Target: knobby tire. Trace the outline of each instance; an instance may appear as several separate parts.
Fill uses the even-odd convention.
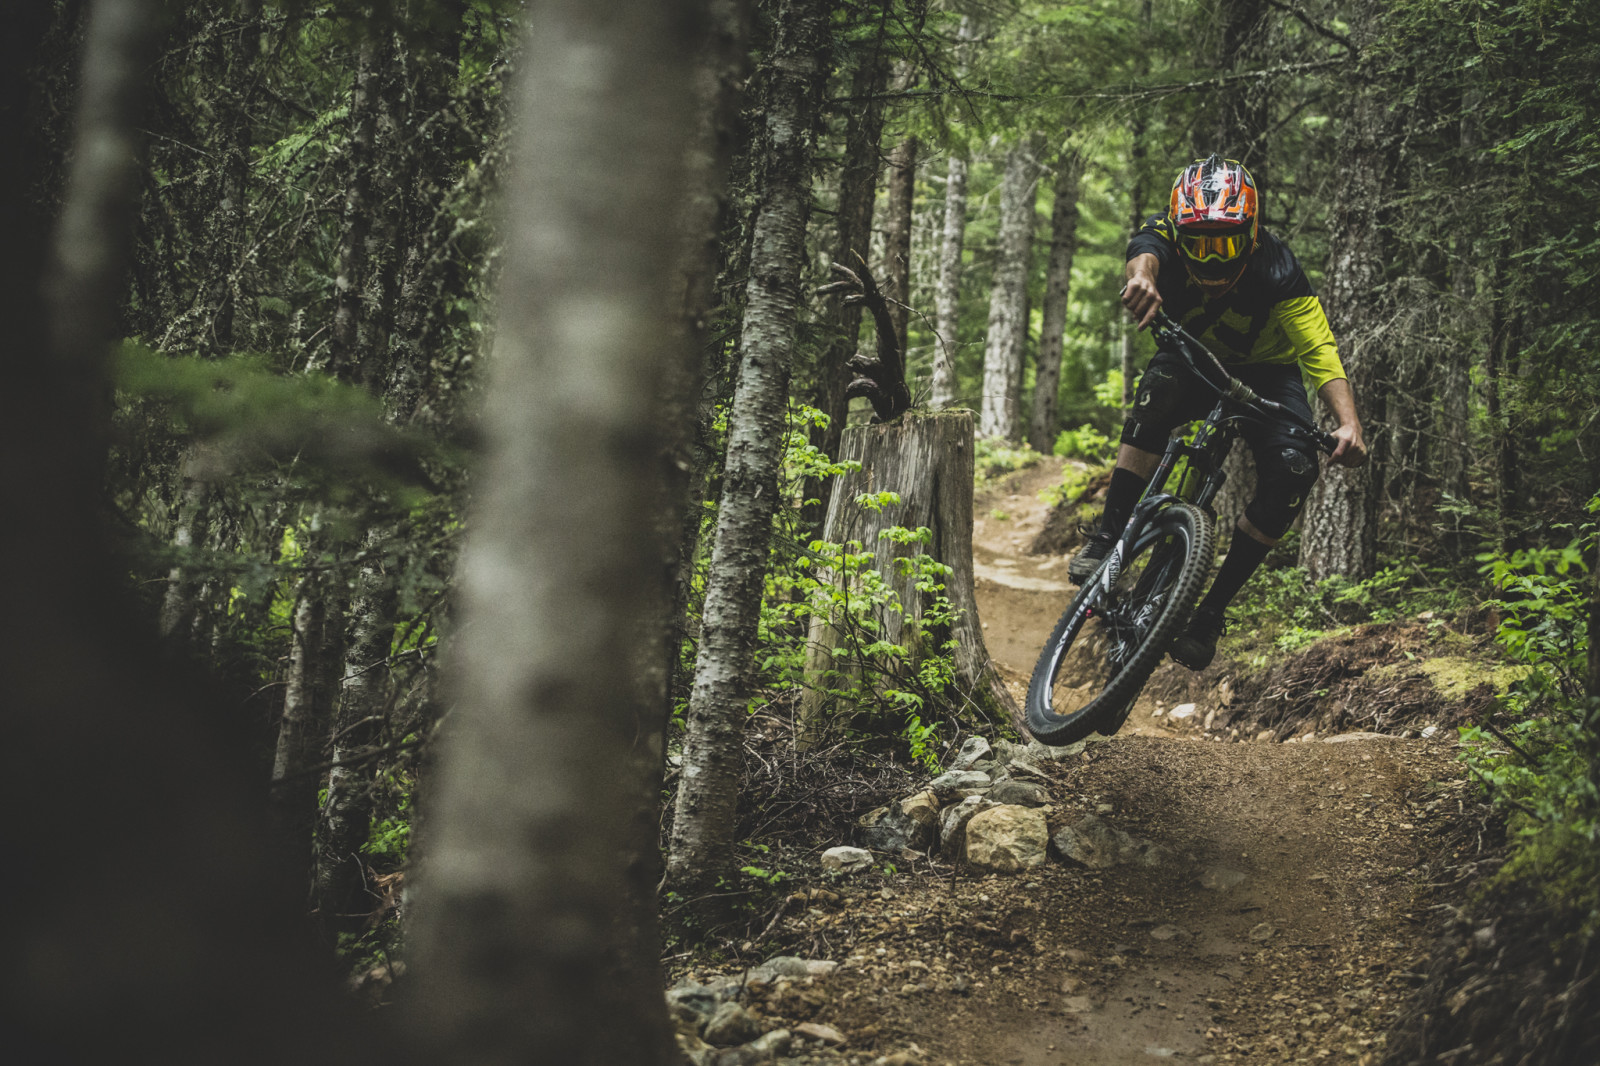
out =
[[[1130,542],[1137,546],[1107,598],[1100,586],[1101,571],[1086,580],[1054,629],[1034,669],[1025,703],[1028,729],[1041,743],[1060,746],[1073,743],[1097,731],[1109,736],[1120,728],[1143,686],[1190,615],[1212,564],[1214,541],[1210,518],[1190,503],[1174,503],[1162,508]],[[1102,656],[1098,647],[1089,647],[1094,667],[1109,672],[1098,692],[1080,706],[1059,707],[1058,688],[1073,678],[1061,676],[1075,642],[1085,642],[1085,627],[1092,624],[1098,641],[1115,644],[1116,651]],[[1077,688],[1092,689],[1101,683],[1092,676]],[[1099,612],[1089,618],[1084,617],[1086,605]],[[1135,612],[1133,621],[1121,617],[1129,611]]]

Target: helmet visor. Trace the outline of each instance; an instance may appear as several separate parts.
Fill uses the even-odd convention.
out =
[[[1249,233],[1228,234],[1199,232],[1178,235],[1178,243],[1181,253],[1192,262],[1203,264],[1218,264],[1231,262],[1246,254],[1249,246]]]

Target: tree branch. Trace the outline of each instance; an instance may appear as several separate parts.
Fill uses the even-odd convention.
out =
[[[846,363],[847,368],[857,373],[846,388],[846,397],[864,396],[872,403],[877,420],[883,423],[892,420],[911,407],[911,398],[905,379],[905,369],[901,345],[887,301],[860,255],[856,253],[860,268],[859,273],[835,261],[831,269],[844,279],[821,287],[817,290],[818,296],[843,292],[847,303],[863,303],[871,313],[878,340],[876,357],[857,354]]]
[[[1340,34],[1314,21],[1296,6],[1283,0],[1265,0],[1270,6],[1290,14],[1312,31],[1349,49],[1353,55],[1359,55],[1359,48],[1348,36]]]

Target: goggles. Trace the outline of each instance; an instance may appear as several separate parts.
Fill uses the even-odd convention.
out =
[[[1197,263],[1222,263],[1232,261],[1246,254],[1249,249],[1250,240],[1247,232],[1229,234],[1203,233],[1178,234],[1178,245],[1181,252],[1187,259]]]

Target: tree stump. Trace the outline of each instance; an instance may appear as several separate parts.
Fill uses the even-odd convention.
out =
[[[974,424],[970,411],[909,412],[892,422],[851,427],[844,432],[839,459],[859,461],[861,470],[842,476],[833,491],[821,539],[835,543],[858,541],[875,555],[875,566],[914,618],[920,619],[926,602],[911,580],[898,574],[894,559],[924,553],[951,568],[944,592],[957,613],[950,635],[955,641],[955,701],[968,701],[993,721],[1009,721],[1021,731],[1021,712],[1002,682],[987,653],[975,601],[972,549],[974,454]],[[801,703],[798,744],[812,747],[826,730],[832,698],[817,684],[808,685]],[[842,636],[829,619],[813,618],[806,665],[807,678],[818,678],[833,665],[833,651]],[[929,544],[904,546],[879,537],[880,531],[897,526],[931,529]],[[854,503],[859,494],[895,491],[902,501],[873,512]],[[882,639],[904,644],[904,622],[890,616]]]

